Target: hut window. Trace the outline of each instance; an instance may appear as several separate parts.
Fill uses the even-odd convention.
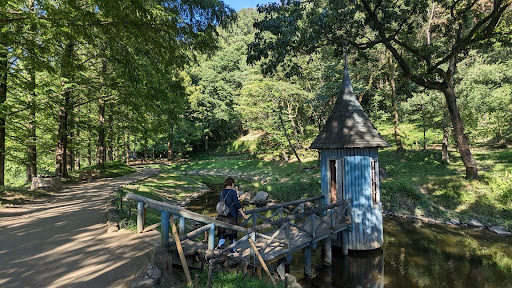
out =
[[[372,202],[375,204],[379,202],[378,188],[377,177],[377,163],[376,159],[371,158],[370,162],[371,180],[371,188]]]

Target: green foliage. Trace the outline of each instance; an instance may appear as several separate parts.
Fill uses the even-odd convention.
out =
[[[278,283],[278,285],[274,286],[270,283],[262,279],[257,279],[252,277],[246,276],[241,273],[231,273],[223,271],[213,273],[213,283],[212,287],[225,288],[243,288],[248,287],[261,288],[280,287],[284,287],[284,283]],[[207,282],[208,278],[208,270],[206,269],[202,274],[196,271],[192,271],[192,277],[195,277],[195,274],[198,274],[199,283],[199,287],[206,287]]]

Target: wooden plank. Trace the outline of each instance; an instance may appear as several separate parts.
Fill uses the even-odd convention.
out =
[[[276,286],[275,280],[273,278],[269,270],[258,250],[254,242],[251,238],[248,238],[249,242],[253,248],[255,252],[255,253],[259,260],[265,271],[269,277],[274,287],[275,286]]]
[[[201,234],[206,231],[210,230],[212,224],[208,224],[188,233],[187,234],[182,236],[179,238],[181,242],[185,241],[185,240],[193,238]],[[172,248],[176,245],[173,241],[170,247],[171,248]]]
[[[170,223],[172,227],[172,233],[174,237],[179,255],[185,274],[189,286],[193,285],[190,273],[182,247],[181,242],[179,238],[178,232],[172,215],[170,217]]]
[[[147,227],[143,229],[142,233],[148,232],[149,231],[154,230],[162,225],[161,224],[160,222],[155,224],[154,224]]]
[[[166,211],[173,215],[195,220],[206,224],[215,223],[215,225],[233,230],[244,233],[249,233],[248,229],[237,225],[233,225],[217,220],[214,218],[190,211],[181,207],[174,205],[166,203],[161,202],[151,199],[134,194],[129,193],[125,196],[129,200],[137,201],[145,203],[151,208],[157,210]]]

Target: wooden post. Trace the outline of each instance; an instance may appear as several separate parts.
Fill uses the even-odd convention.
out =
[[[181,236],[185,235],[185,228],[186,230],[185,225],[185,219],[184,217],[180,217],[179,220],[179,235]]]
[[[311,246],[306,246],[303,251],[304,255],[304,277],[308,279],[311,279],[312,273],[311,260]]]
[[[250,253],[252,263],[255,264],[256,262],[255,251],[256,253],[255,249],[254,249],[251,244],[251,248]],[[250,238],[254,243],[256,238],[256,233],[254,232],[252,232]],[[254,273],[254,270],[253,271]]]
[[[167,247],[169,244],[169,212],[161,212],[161,245]]]
[[[208,250],[213,251],[215,246],[215,225],[214,223],[210,224],[212,225],[209,232],[208,243]]]
[[[258,251],[254,241],[253,242],[252,238],[249,238],[248,240],[256,254],[261,264],[271,281],[274,286],[276,286],[276,285],[275,281],[270,272],[267,266],[262,257]]]
[[[277,272],[281,280],[284,280],[286,272],[286,259],[284,258],[278,260]]]
[[[191,277],[183,250],[176,226],[174,222],[173,216],[171,214],[170,219],[170,223],[172,227],[172,231],[176,245],[181,262],[182,266],[184,270],[187,281],[189,286],[193,285]]]
[[[207,288],[211,288],[212,286],[213,275],[214,265],[212,260],[210,260],[209,268],[208,273]]]
[[[141,233],[143,231],[144,227],[144,203],[142,202],[138,202],[137,207],[137,233]]]
[[[349,234],[349,232],[346,228],[342,233],[342,254],[344,255],[348,255],[348,251],[349,239],[348,240]]]
[[[329,266],[332,265],[332,244],[331,235],[324,240],[324,254],[325,252],[324,264]]]

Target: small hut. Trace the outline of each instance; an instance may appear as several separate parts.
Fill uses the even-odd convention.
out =
[[[312,144],[311,148],[320,150],[321,184],[321,191],[327,205],[334,202],[346,199],[352,199],[352,223],[351,232],[343,235],[349,239],[342,239],[341,235],[333,242],[337,246],[341,246],[344,241],[350,250],[370,250],[380,248],[383,243],[382,212],[382,205],[380,201],[378,149],[390,146],[377,130],[364,112],[360,104],[356,98],[350,81],[346,57],[345,62],[344,73],[341,91],[329,117],[322,130]]]

